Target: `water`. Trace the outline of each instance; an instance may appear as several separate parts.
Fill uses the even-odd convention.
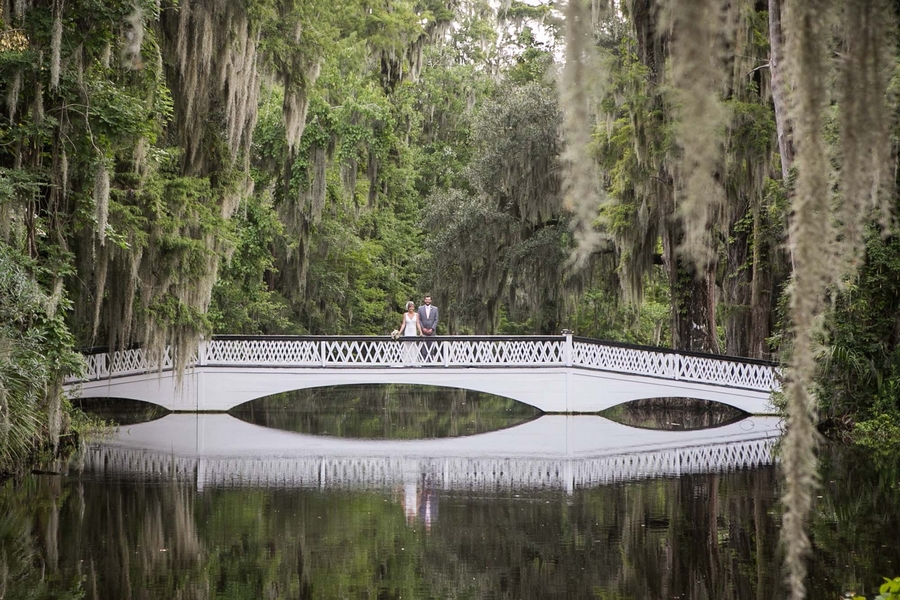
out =
[[[597,416],[537,416],[495,398],[427,391],[339,390],[333,396],[295,397],[299,410],[280,399],[269,400],[270,418],[257,407],[244,407],[235,415],[173,415],[123,426],[114,437],[89,444],[71,463],[57,466],[62,475],[37,475],[0,489],[0,597],[15,598],[611,598],[764,599],[784,597],[779,555],[779,483],[771,448],[780,431],[772,418],[730,420],[670,410],[654,421],[644,408],[631,415],[641,429]],[[881,576],[900,575],[900,552],[893,541],[900,521],[900,468],[886,460],[879,462],[837,446],[822,449],[823,483],[810,529],[816,547],[810,562],[810,598],[838,598],[850,590],[873,597]],[[442,411],[458,413],[459,423],[438,426],[441,418],[417,418]],[[686,432],[678,428],[706,421],[720,426]]]
[[[510,399],[467,390],[422,386],[351,385],[341,387],[312,389],[279,394],[241,405],[230,411],[234,416],[252,423],[295,432],[369,439],[411,439],[456,437],[497,430],[521,423],[540,414],[537,409]]]

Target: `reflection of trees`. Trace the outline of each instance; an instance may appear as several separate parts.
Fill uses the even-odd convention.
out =
[[[429,530],[418,519],[408,523],[399,501],[388,493],[359,492],[220,489],[197,494],[175,485],[139,486],[87,482],[77,487],[85,498],[64,503],[58,540],[60,557],[57,583],[81,576],[73,565],[84,564],[86,597],[247,598],[361,597],[502,598],[582,597],[590,589],[614,597],[751,598],[759,589],[758,566],[772,564],[771,549],[777,538],[769,513],[770,499],[760,512],[753,509],[753,477],[762,478],[767,500],[773,497],[770,471],[652,481],[575,492],[571,497],[562,492],[532,493],[521,499],[507,495],[453,493],[441,499],[441,514]],[[781,579],[774,568],[761,579],[769,598]],[[751,537],[763,530],[768,554],[760,558]],[[46,519],[50,505],[45,503],[38,520]],[[767,521],[760,526],[753,521],[761,514]]]
[[[194,492],[176,484],[141,486],[113,482],[64,484],[64,478],[43,476],[30,478],[19,484],[7,483],[0,491],[0,598],[205,598],[206,582],[199,576],[206,561],[194,514]]]
[[[153,421],[166,415],[170,412],[162,407],[151,403],[128,399],[116,398],[78,398],[72,402],[77,407],[92,416],[119,425],[128,425]]]
[[[577,492],[570,498],[558,497],[546,505],[544,497],[507,503],[469,503],[445,502],[432,534],[443,538],[457,559],[463,559],[468,568],[486,565],[481,582],[482,596],[508,598],[583,597],[593,590],[601,597],[713,599],[754,598],[757,590],[765,597],[775,597],[780,587],[780,571],[767,568],[774,563],[772,548],[777,541],[775,523],[767,514],[773,503],[774,470],[768,469],[760,472],[693,476],[676,479],[658,480]],[[760,477],[768,487],[761,514],[754,510],[753,482]],[[756,531],[763,531],[765,553],[761,557],[752,541]],[[756,527],[760,514],[765,521]],[[463,572],[451,576],[461,580]]]
[[[883,577],[895,577],[900,571],[900,546],[897,542],[897,533],[900,527],[900,455],[874,457],[868,452],[832,444],[820,449],[821,490],[815,504],[810,533],[814,549],[814,558],[809,565],[809,580],[818,582],[824,589],[823,597],[841,597],[849,590],[869,598],[876,596]],[[841,567],[836,573],[835,566]]]
[[[181,597],[192,598],[203,597],[203,586],[195,575],[202,570],[205,559],[194,515],[195,493],[189,488],[170,482],[162,485],[138,486],[109,481],[101,485],[94,483],[79,484],[78,489],[85,502],[69,514],[73,527],[66,533],[63,551],[68,553],[67,562],[71,564],[84,560],[90,571],[85,583],[87,596],[105,598]]]
[[[746,413],[728,405],[687,398],[657,398],[635,401],[613,407],[603,412],[602,416],[621,424],[648,429],[677,430],[691,430],[711,428],[729,424],[747,417]]]
[[[510,399],[462,389],[398,385],[359,385],[302,390],[275,395],[248,403],[230,411],[234,416],[255,424],[297,432],[359,438],[408,439],[461,436],[496,430],[518,424],[536,416],[538,410]]]
[[[72,574],[62,575],[57,568],[58,562],[57,558],[59,539],[59,508],[66,500],[69,492],[60,485],[59,477],[37,479],[31,478],[19,484],[8,481],[0,486],[0,598],[81,598],[80,578]]]
[[[407,522],[400,490],[357,492],[335,490],[209,489],[201,493],[173,484],[127,484],[115,481],[66,483],[64,479],[42,477],[0,490],[0,579],[3,597],[194,598],[330,598],[334,597],[497,598],[599,597],[741,600],[783,597],[777,531],[779,520],[774,467],[755,470],[642,481],[566,493],[562,491],[449,492],[431,489],[441,513],[428,530],[420,518]],[[897,464],[880,465],[842,449],[823,454],[823,495],[811,527],[815,548],[810,561],[810,597],[835,598],[850,589],[872,596],[882,574],[896,573],[900,555],[891,536],[900,524]]]

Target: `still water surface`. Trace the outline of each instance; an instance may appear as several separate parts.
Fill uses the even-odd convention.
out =
[[[708,411],[626,410],[603,416],[540,416],[512,402],[490,396],[435,389],[367,388],[272,398],[228,415],[171,415],[137,424],[133,415],[112,437],[92,441],[55,475],[39,475],[0,487],[0,598],[606,598],[761,599],[784,598],[778,544],[779,484],[770,449],[778,434],[777,424],[766,418],[718,418]],[[900,468],[838,447],[825,447],[821,452],[823,483],[810,529],[816,546],[810,564],[810,598],[839,598],[850,590],[873,597],[881,576],[900,576],[900,551],[895,540],[900,520]]]

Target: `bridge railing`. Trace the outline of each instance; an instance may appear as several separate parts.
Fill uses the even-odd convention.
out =
[[[616,372],[630,373],[676,380],[768,391],[780,389],[780,375],[778,369],[773,363],[759,360],[687,352],[606,342],[584,338],[573,338],[572,343],[573,366]]]
[[[109,362],[109,353],[103,352],[104,353],[88,354],[84,355],[86,366],[83,378],[70,378],[70,380],[92,380],[101,379],[110,375]]]
[[[559,336],[437,336],[433,338],[408,340],[369,336],[217,336],[200,344],[198,356],[189,361],[190,366],[285,367],[390,367],[396,366],[463,367],[543,367],[566,366],[765,391],[781,389],[777,366],[764,361],[685,352],[615,343],[563,335]],[[172,369],[174,360],[169,349],[160,357],[137,348],[121,351],[87,355],[87,375],[69,383]]]
[[[130,375],[150,373],[159,371],[172,370],[174,363],[173,353],[171,347],[165,347],[161,354],[151,352],[144,348],[132,348],[120,351],[103,351],[84,355],[86,366],[83,377],[71,377],[66,380],[66,384]],[[191,361],[192,365],[197,361]]]
[[[289,337],[275,336],[248,338],[241,336],[218,336],[202,345],[199,364],[213,366],[371,366],[375,367],[412,365],[475,366],[561,366],[565,364],[566,340],[563,336],[441,336],[426,340],[397,340],[373,337],[347,336],[325,337]]]

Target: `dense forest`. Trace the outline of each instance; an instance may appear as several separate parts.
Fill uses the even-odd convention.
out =
[[[79,347],[173,346],[182,365],[201,336],[216,333],[386,334],[407,300],[431,293],[444,316],[441,333],[555,333],[565,327],[585,336],[782,361],[790,369],[784,396],[790,424],[783,461],[788,478],[786,530],[802,526],[814,473],[813,428],[824,423],[879,447],[900,440],[900,241],[895,234],[897,4],[886,0],[640,0],[555,3],[473,0],[3,0],[0,10],[0,283],[0,466],[8,469],[69,428],[70,413],[60,392],[64,377],[80,369]],[[799,598],[803,572],[790,571]],[[789,553],[802,556],[803,536]]]

